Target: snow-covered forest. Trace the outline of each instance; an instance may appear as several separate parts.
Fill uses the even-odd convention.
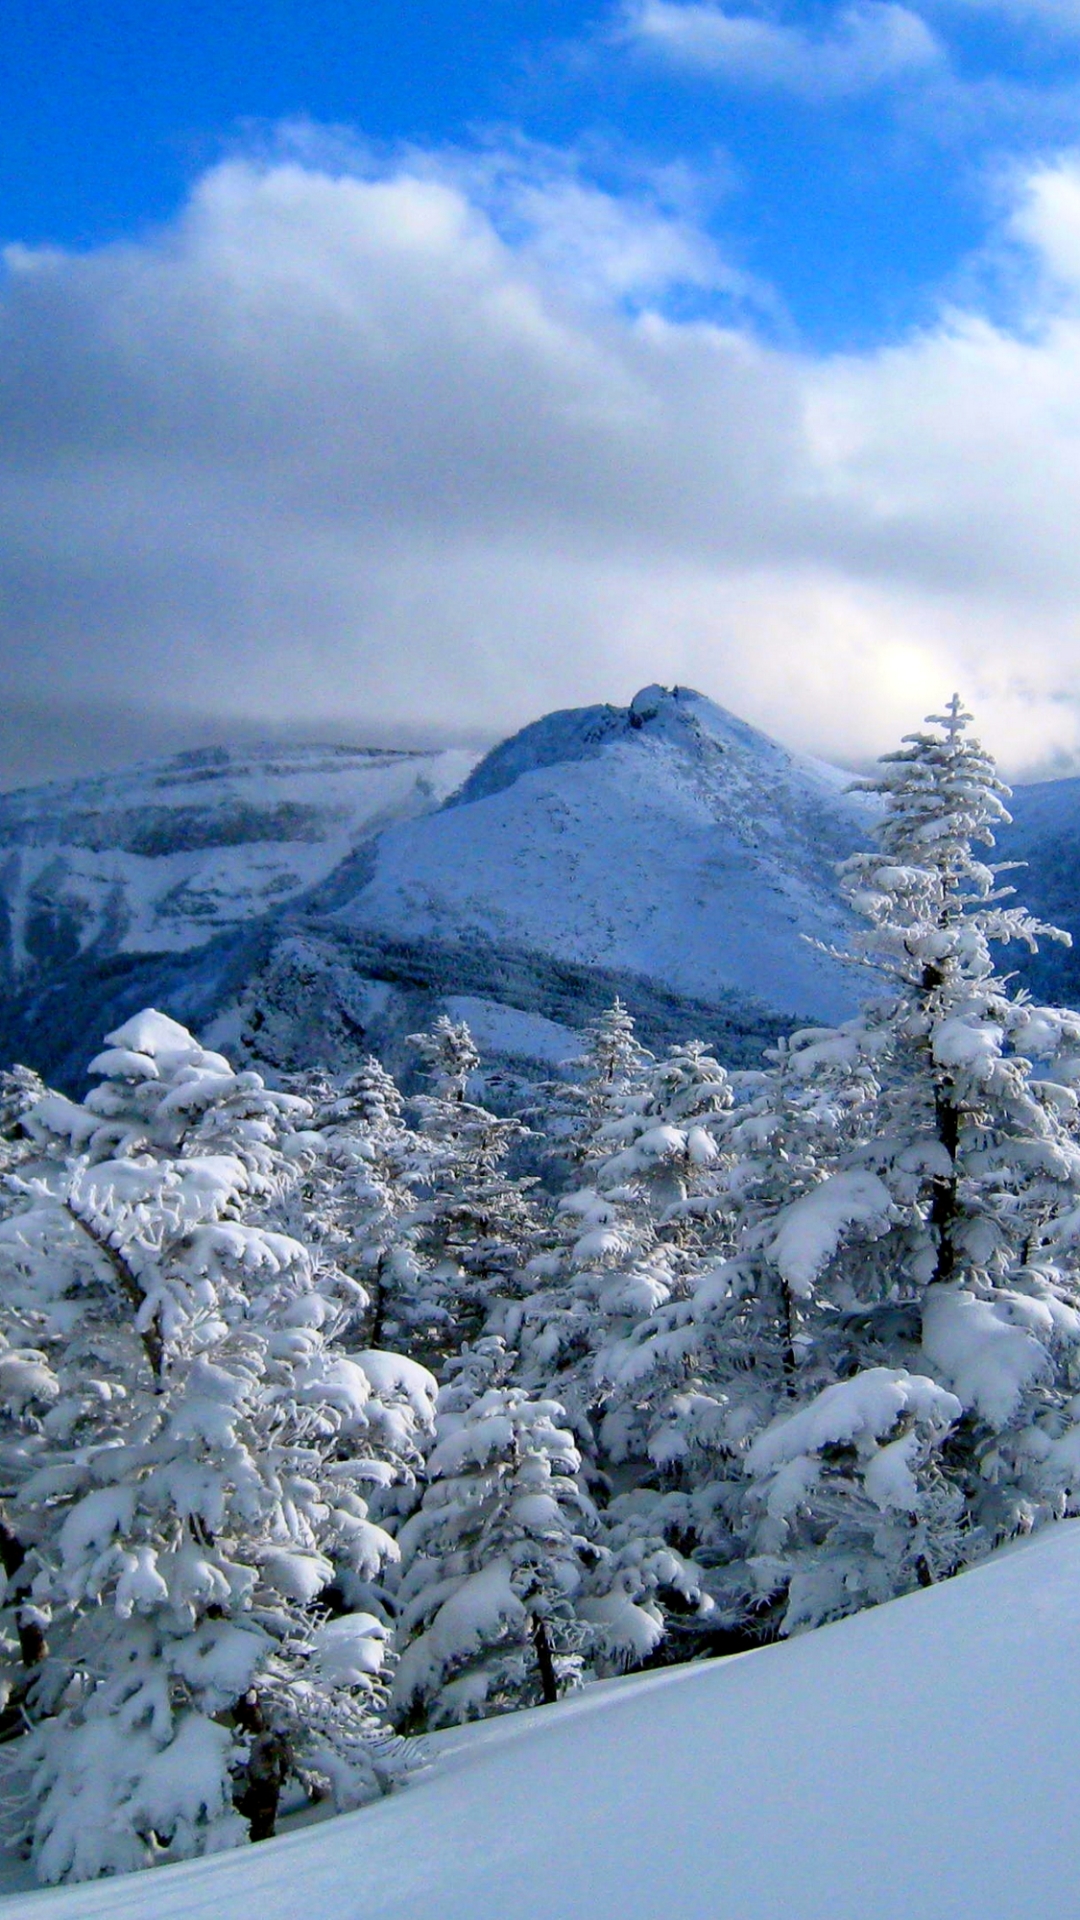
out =
[[[754,1068],[723,1062],[696,1038],[653,1055],[618,1002],[586,1028],[580,1058],[507,1105],[490,1090],[468,1026],[444,1014],[413,1041],[424,1090],[406,1099],[378,1059],[347,1075],[265,1075],[206,1046],[173,1019],[149,1009],[103,1037],[82,1102],[49,1089],[27,1068],[3,1076],[0,1355],[4,1687],[0,1784],[6,1836],[46,1883],[89,1878],[262,1840],[301,1803],[356,1808],[405,1783],[430,1732],[569,1696],[597,1679],[753,1648],[943,1581],[1080,1504],[1080,1013],[1037,1005],[1008,978],[1008,946],[1061,938],[1026,912],[992,857],[1008,794],[956,701],[858,784],[880,802],[874,846],[844,861],[841,888],[860,927],[849,961],[880,984],[856,1018],[790,1033]]]

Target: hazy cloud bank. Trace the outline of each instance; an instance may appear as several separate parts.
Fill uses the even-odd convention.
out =
[[[1012,332],[973,311],[946,311],[933,327],[886,351],[820,360],[762,343],[751,318],[763,303],[689,217],[646,193],[619,197],[516,158],[515,220],[499,216],[491,184],[432,156],[414,156],[380,178],[304,165],[231,162],[205,174],[173,228],[147,240],[83,255],[9,249],[0,316],[0,586],[5,631],[0,686],[26,699],[112,705],[124,730],[133,708],[249,723],[505,730],[554,705],[626,697],[648,679],[692,683],[794,743],[841,758],[873,754],[958,685],[1007,762],[1019,766],[1080,754],[1080,548],[1074,529],[1080,466],[1080,162],[1067,155],[1018,181],[1007,233],[1030,293]],[[730,324],[677,318],[686,284],[729,302]]]

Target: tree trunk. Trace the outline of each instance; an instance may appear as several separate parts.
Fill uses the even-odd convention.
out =
[[[532,1636],[541,1681],[542,1697],[545,1704],[552,1704],[558,1700],[558,1689],[551,1647],[544,1619],[534,1616],[532,1626]]]
[[[937,1138],[949,1156],[952,1170],[949,1175],[933,1178],[930,1223],[937,1233],[937,1250],[933,1282],[946,1282],[954,1276],[955,1252],[952,1234],[958,1211],[958,1181],[956,1163],[959,1141],[960,1111],[950,1097],[952,1087],[935,1084],[934,1105]],[[923,969],[921,985],[923,996],[928,997],[944,984],[944,972],[936,965],[929,963]],[[928,1061],[928,1071],[934,1072],[932,1061]]]
[[[930,1223],[937,1233],[936,1265],[933,1278],[935,1282],[945,1282],[953,1277],[955,1266],[954,1227],[959,1212],[956,1161],[959,1142],[959,1110],[947,1096],[946,1090],[938,1087],[935,1091],[935,1120],[938,1140],[950,1157],[952,1171],[950,1175],[935,1177],[932,1183]]]
[[[20,1606],[17,1610],[17,1626],[22,1664],[29,1669],[40,1665],[48,1650],[42,1627],[36,1619],[24,1617],[24,1611]],[[26,1549],[18,1537],[9,1527],[4,1519],[0,1518],[0,1564],[11,1587],[26,1558]]]
[[[291,1767],[291,1750],[286,1735],[267,1726],[262,1704],[256,1691],[252,1689],[237,1704],[234,1714],[237,1724],[253,1735],[249,1754],[234,1801],[237,1810],[248,1820],[250,1839],[255,1842],[274,1837],[281,1791]]]
[[[782,1368],[785,1392],[789,1398],[794,1397],[796,1392],[797,1359],[795,1345],[796,1317],[792,1297],[787,1282],[778,1276],[781,1327],[782,1331]]]

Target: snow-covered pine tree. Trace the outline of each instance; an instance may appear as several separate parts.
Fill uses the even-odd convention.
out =
[[[404,1353],[436,1350],[445,1314],[417,1248],[422,1226],[416,1214],[417,1190],[431,1180],[440,1149],[403,1123],[403,1099],[391,1075],[371,1056],[342,1083],[293,1077],[312,1108],[309,1130],[300,1138],[300,1166],[280,1208],[283,1223],[361,1283],[368,1300],[361,1322],[364,1340],[379,1349],[387,1342]]]
[[[557,1402],[529,1397],[513,1387],[490,1387],[475,1399],[459,1388],[442,1395],[436,1445],[428,1463],[428,1483],[422,1505],[401,1530],[402,1574],[399,1590],[401,1653],[393,1684],[393,1699],[401,1724],[439,1726],[556,1698],[559,1690],[579,1677],[587,1631],[576,1607],[598,1555],[590,1545],[596,1515],[577,1478],[580,1459]]]
[[[367,1602],[396,1547],[367,1514],[364,1492],[405,1467],[423,1411],[421,1370],[388,1355],[344,1355],[332,1332],[356,1285],[314,1263],[302,1243],[261,1223],[260,1209],[288,1176],[290,1134],[307,1109],[200,1047],[175,1021],[147,1012],[119,1029],[93,1064],[101,1082],[82,1105],[48,1093],[21,1115],[37,1154],[7,1176],[7,1215],[0,1224],[0,1471],[3,1475],[9,1701],[7,1771],[22,1793],[18,1825],[44,1880],[79,1878],[211,1849],[271,1831],[279,1790],[287,1772],[349,1804],[379,1789],[384,1771],[378,1743],[386,1626]]]
[[[656,1131],[654,1118],[644,1118],[648,1105],[647,1069],[652,1057],[636,1041],[633,1019],[619,1000],[588,1028],[579,1078],[558,1093],[557,1120],[573,1117],[564,1148],[573,1169],[572,1181],[535,1239],[526,1272],[529,1289],[520,1303],[510,1302],[497,1318],[497,1329],[520,1349],[520,1377],[536,1392],[546,1385],[564,1402],[575,1435],[590,1461],[596,1450],[593,1422],[602,1396],[595,1369],[596,1351],[612,1315],[649,1313],[670,1291],[663,1255],[650,1259],[657,1238],[650,1203],[652,1182],[663,1185],[672,1156],[672,1139],[659,1135],[633,1162],[646,1181],[635,1191],[615,1175],[604,1185],[606,1167],[638,1135]]]
[[[426,1063],[430,1090],[414,1097],[426,1159],[419,1161],[414,1182],[418,1196],[408,1224],[418,1259],[426,1270],[423,1281],[425,1302],[441,1323],[430,1350],[420,1355],[435,1365],[484,1333],[494,1301],[517,1288],[518,1277],[538,1225],[530,1196],[535,1179],[510,1175],[505,1164],[514,1146],[529,1132],[517,1119],[498,1116],[468,1097],[470,1081],[480,1062],[467,1025],[440,1015],[429,1033],[410,1036]]]
[[[697,1191],[714,1171],[719,1152],[713,1128],[723,1123],[732,1099],[728,1077],[702,1046],[691,1042],[657,1064],[632,1047],[632,1024],[618,1007],[616,1033],[627,1072],[613,1075],[592,1105],[593,1130],[579,1134],[578,1161],[592,1184],[563,1196],[556,1206],[554,1242],[529,1263],[536,1290],[505,1314],[501,1325],[519,1347],[519,1375],[533,1391],[550,1390],[566,1405],[589,1485],[603,1505],[606,1598],[596,1606],[613,1623],[618,1604],[630,1605],[621,1656],[631,1661],[653,1651],[669,1618],[698,1620],[711,1610],[697,1569],[689,1565],[677,1544],[686,1531],[685,1501],[670,1498],[679,1470],[673,1456],[654,1453],[649,1439],[663,1417],[656,1407],[656,1343],[642,1338],[663,1323],[676,1333],[669,1316],[684,1302],[697,1265]],[[677,1361],[669,1354],[669,1375],[684,1386],[689,1365],[683,1348]]]
[[[744,1532],[761,1595],[785,1595],[785,1630],[831,1617],[952,1570],[1008,1534],[1071,1508],[1080,1494],[1080,1437],[1073,1403],[1080,1372],[1080,1294],[1076,1274],[1080,1155],[1075,1124],[1080,1063],[1080,1015],[1034,1006],[994,970],[993,944],[1056,934],[1011,904],[977,849],[991,846],[1007,793],[957,701],[884,761],[880,779],[859,783],[886,803],[874,850],[854,856],[842,871],[847,898],[869,925],[856,950],[883,970],[887,992],[841,1029],[796,1035],[756,1117],[765,1148],[745,1185],[750,1205],[736,1253],[712,1299],[737,1276],[780,1299],[788,1325],[785,1399],[745,1452],[752,1490]],[[803,1133],[794,1195],[782,1161],[793,1089],[811,1118],[820,1089],[830,1116],[818,1135]]]

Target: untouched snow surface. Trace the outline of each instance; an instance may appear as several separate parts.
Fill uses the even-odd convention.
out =
[[[1067,1522],[958,1579],[758,1653],[598,1686],[563,1703],[440,1738],[427,1773],[379,1805],[238,1853],[75,1889],[12,1897],[1,1910],[15,1920],[220,1920],[223,1914],[281,1920],[629,1920],[930,1920],[1063,1920],[1080,1906],[1080,1836],[1075,1783],[1080,1765],[1080,1522]]]
[[[847,1014],[873,989],[872,982],[798,936],[844,946],[851,924],[838,898],[834,864],[862,843],[870,815],[866,799],[844,792],[848,775],[789,752],[697,693],[649,687],[625,710],[606,707],[550,715],[489,754],[448,807],[383,835],[373,875],[338,912],[347,925],[409,939],[466,940],[470,933],[578,962],[645,975],[675,992],[713,1004],[733,989],[782,1012],[832,1019]]]

